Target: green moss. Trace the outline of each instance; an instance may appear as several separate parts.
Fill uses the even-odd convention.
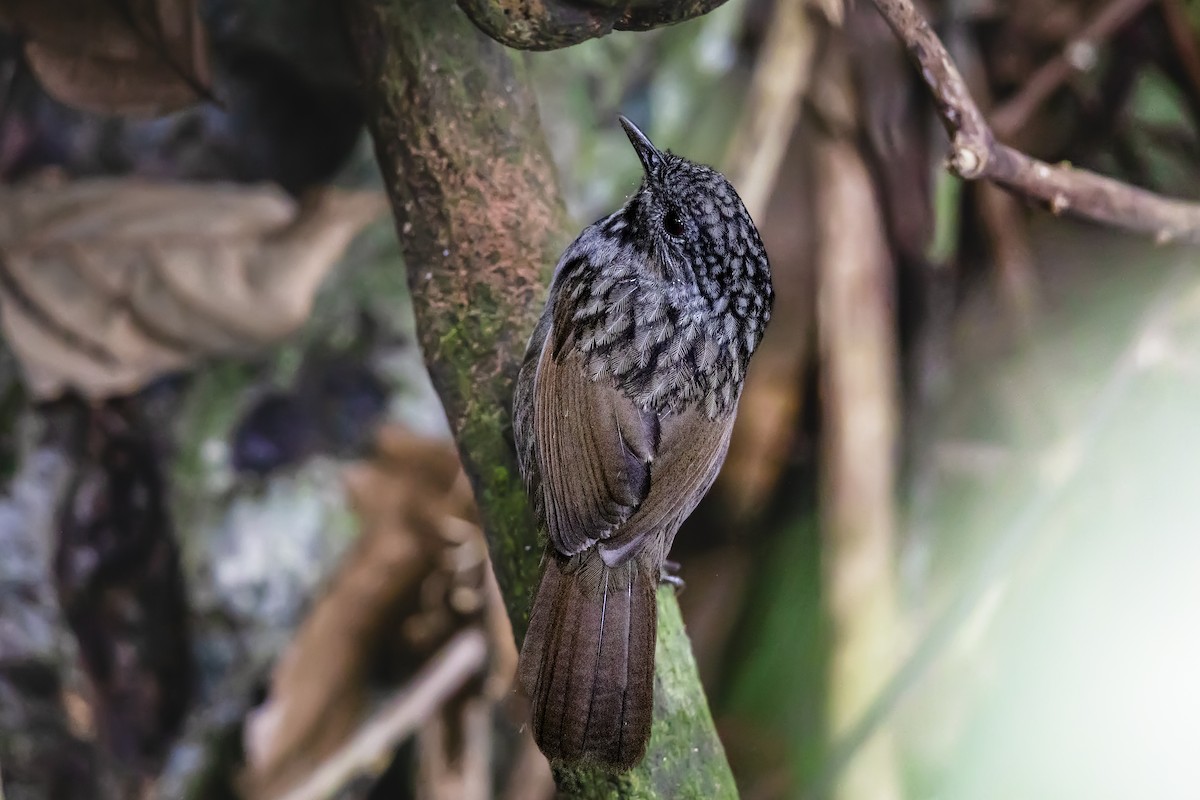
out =
[[[823,715],[827,668],[824,655],[829,651],[821,595],[819,522],[813,511],[800,511],[755,557],[755,580],[729,650],[738,653],[753,653],[753,657],[739,658],[731,663],[724,696],[714,700],[721,713],[749,721],[780,743],[780,753],[763,754],[765,759],[782,758],[790,765],[795,786],[811,783],[825,764],[825,721]]]
[[[505,432],[508,425],[507,415],[502,409],[474,404],[468,406],[468,412],[459,436],[460,447],[477,466],[475,475],[481,510],[489,529],[493,545],[500,548],[497,570],[505,573],[501,585],[516,586],[513,580],[535,578],[538,561],[536,527],[522,484],[515,468],[509,465],[512,460]]]

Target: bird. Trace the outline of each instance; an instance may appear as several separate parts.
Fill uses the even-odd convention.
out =
[[[644,758],[652,726],[657,584],[676,578],[663,567],[677,532],[713,483],[725,457],[748,364],[769,322],[774,298],[768,258],[757,229],[732,184],[716,170],[659,148],[623,115],[619,120],[644,169],[640,186],[620,209],[587,227],[564,252],[554,270],[545,305],[519,368],[513,399],[513,432],[521,475],[547,542],[518,666],[519,689],[528,697],[534,738],[551,763],[595,765],[613,772],[628,771]]]

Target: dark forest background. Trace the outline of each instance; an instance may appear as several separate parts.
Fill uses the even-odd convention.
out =
[[[15,800],[118,798],[550,798],[555,786],[509,692],[516,650],[470,491],[424,362],[412,304],[431,265],[403,258],[404,207],[389,213],[355,37],[338,4],[310,0],[8,1],[0,4],[0,474],[0,797]],[[513,57],[530,83],[572,232],[614,209],[636,188],[641,169],[615,118],[625,113],[663,147],[724,170],[757,220],[775,272],[776,314],[749,376],[730,455],[716,487],[676,539],[686,590],[678,597],[705,693],[741,797],[750,800],[836,796],[842,799],[1192,798],[1200,785],[1200,639],[1200,259],[1194,249],[1073,218],[988,184],[952,177],[937,105],[874,5],[866,0],[733,0],[687,22]],[[945,0],[922,5],[1000,141],[1054,165],[1063,162],[1186,201],[1200,201],[1200,5],[1193,0]],[[447,331],[438,342],[481,333],[516,359],[528,330]],[[512,256],[545,273],[543,243],[524,248],[516,224]],[[464,77],[462,127],[470,128],[472,88]]]

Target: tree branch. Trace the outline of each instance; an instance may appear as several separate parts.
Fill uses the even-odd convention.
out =
[[[642,31],[677,23],[703,15],[723,4],[727,0],[643,0],[631,3],[609,0],[587,3],[575,3],[570,0],[458,0],[458,4],[479,28],[497,41],[509,47],[524,50],[552,50],[566,47],[619,30]]]
[[[1150,4],[1153,0],[1113,0],[1093,17],[1064,46],[1061,53],[1041,66],[1025,83],[1020,92],[990,113],[992,126],[998,135],[1006,137],[1016,134],[1051,95],[1072,76],[1085,68],[1081,64],[1089,51],[1094,54],[1099,45],[1132,21]]]
[[[372,765],[377,763],[410,735],[473,676],[483,670],[487,660],[487,642],[484,633],[476,627],[460,632],[426,663],[419,672],[342,746],[293,789],[283,796],[282,800],[328,800],[337,796],[355,776],[369,773]]]
[[[909,0],[875,0],[876,7],[908,50],[935,99],[939,114],[953,146],[947,166],[965,180],[987,179],[1014,192],[1046,203],[1054,214],[1067,213],[1134,232],[1152,235],[1159,243],[1176,242],[1200,244],[1200,205],[1167,198],[1069,165],[1051,165],[1028,156],[997,141],[941,41]]]
[[[542,545],[518,474],[510,429],[512,387],[526,343],[545,297],[545,287],[556,260],[575,231],[565,216],[523,62],[477,30],[458,6],[438,0],[355,0],[343,4],[367,96],[369,121],[407,267],[420,343],[476,495],[498,581],[518,639],[524,636],[532,592],[537,582]],[[646,760],[630,773],[617,777],[590,770],[560,770],[557,776],[563,796],[606,798],[736,797],[733,780],[712,723],[673,592],[660,590],[654,726]]]

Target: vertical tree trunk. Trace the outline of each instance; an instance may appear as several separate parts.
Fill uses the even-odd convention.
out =
[[[817,150],[818,182],[823,198],[819,205],[818,312],[824,395],[824,441],[822,459],[823,575],[831,633],[828,722],[831,739],[838,742],[855,724],[877,694],[895,662],[897,618],[894,572],[895,530],[894,498],[894,454],[897,432],[897,385],[890,290],[890,264],[871,178],[855,146],[843,140],[827,140]],[[832,794],[838,800],[900,800],[899,768],[889,728],[882,728],[859,751],[837,781]]]
[[[524,68],[509,52],[477,30],[455,4],[438,0],[354,0],[345,5],[369,105],[369,122],[395,216],[412,292],[419,339],[476,494],[498,578],[518,637],[523,637],[542,547],[517,471],[510,430],[511,394],[520,358],[544,298],[545,287],[554,264],[575,231],[566,219]],[[586,770],[558,770],[556,776],[563,795],[593,798],[736,797],[733,781],[714,730],[673,593],[660,590],[654,728],[647,758],[634,772],[617,777]]]

